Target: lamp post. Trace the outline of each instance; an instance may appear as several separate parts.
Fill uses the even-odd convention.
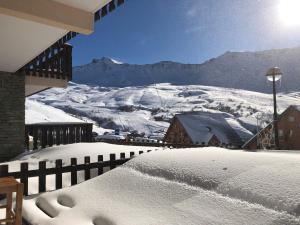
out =
[[[277,111],[276,92],[276,82],[280,80],[282,77],[282,73],[279,67],[274,67],[270,69],[269,69],[266,74],[267,80],[272,82],[273,88],[273,98],[274,110],[273,119],[274,131],[275,145],[275,149],[280,149],[279,143],[278,132],[278,118]]]

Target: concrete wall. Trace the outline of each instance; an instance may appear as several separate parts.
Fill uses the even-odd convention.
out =
[[[21,74],[13,74],[5,72],[0,72],[0,162],[7,160],[23,152],[24,147],[25,111],[25,75]]]

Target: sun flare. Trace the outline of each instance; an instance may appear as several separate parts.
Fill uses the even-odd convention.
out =
[[[280,0],[278,8],[281,21],[285,24],[290,26],[299,25],[300,25],[300,0]]]

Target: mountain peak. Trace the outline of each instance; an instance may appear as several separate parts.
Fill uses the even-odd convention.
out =
[[[123,63],[114,59],[107,57],[103,57],[99,59],[94,59],[93,58],[92,63],[96,64],[94,63],[98,63],[113,64],[123,64]]]

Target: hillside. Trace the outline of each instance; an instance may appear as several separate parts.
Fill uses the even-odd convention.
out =
[[[271,50],[256,52],[228,52],[214,59],[212,59],[201,64],[185,64],[174,62],[164,61],[153,64],[141,65],[133,65],[125,63],[121,63],[108,58],[94,59],[91,63],[82,66],[74,67],[74,82],[109,87],[123,87],[149,85],[159,83],[170,83],[174,85],[203,85],[242,89],[267,93],[271,91],[271,87],[266,82],[265,74],[268,68],[275,66],[279,66],[284,74],[280,90],[283,91],[300,91],[299,83],[300,81],[300,67],[299,63],[300,55],[300,48]]]
[[[256,132],[257,116],[261,114],[262,112],[272,114],[272,95],[236,89],[232,89],[197,85],[187,85],[181,86],[166,84],[118,88],[83,85],[83,84],[70,83],[69,87],[65,89],[54,88],[28,98],[29,101],[36,101],[61,110],[69,114],[81,119],[93,121],[102,128],[109,129],[114,129],[119,128],[124,131],[133,131],[144,132],[148,135],[159,136],[163,136],[167,129],[171,118],[177,113],[194,111],[221,112],[227,113],[231,121],[245,138],[249,137],[252,133]],[[279,111],[281,112],[290,105],[294,105],[299,103],[299,92],[287,94],[279,94],[278,99]],[[27,109],[26,117],[34,116]]]

